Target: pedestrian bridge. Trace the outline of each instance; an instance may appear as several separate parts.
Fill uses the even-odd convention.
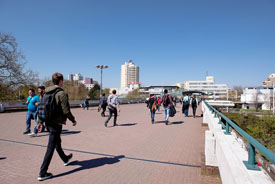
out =
[[[118,117],[118,122],[119,126],[113,127],[111,118],[107,128],[104,125],[105,118],[100,115],[97,111],[97,107],[92,107],[87,110],[80,108],[75,108],[71,110],[78,122],[77,126],[73,127],[69,121],[63,128],[62,139],[62,145],[66,154],[73,153],[72,163],[65,167],[55,151],[51,164],[50,163],[49,170],[55,177],[42,183],[97,183],[102,184],[140,183],[144,184],[151,183],[162,184],[187,183],[203,184],[210,183],[222,183],[237,182],[233,179],[234,175],[220,166],[220,159],[230,168],[232,164],[239,162],[238,166],[246,168],[242,162],[247,159],[247,151],[244,158],[239,160],[233,157],[231,161],[224,161],[230,158],[226,156],[221,157],[219,153],[228,152],[233,153],[238,149],[230,146],[224,148],[220,146],[221,142],[230,143],[227,139],[233,135],[223,138],[221,134],[221,127],[212,126],[216,120],[213,113],[208,111],[203,103],[204,116],[201,118],[201,108],[198,108],[197,117],[185,117],[181,112],[181,106],[176,106],[177,112],[175,117],[169,119],[169,125],[165,125],[164,121],[164,114],[163,110],[156,113],[155,124],[151,124],[150,118],[150,114],[145,104],[130,104],[121,106],[121,111]],[[32,138],[27,135],[22,134],[25,129],[25,124],[26,112],[16,112],[12,113],[1,113],[0,116],[0,184],[19,183],[36,183],[37,176],[45,153],[48,139],[48,133],[39,133],[37,137]],[[206,162],[202,158],[206,155],[206,161],[209,165],[209,152],[204,149],[212,150],[216,155],[210,154],[211,158],[216,161],[214,165],[219,167],[221,178],[209,176],[201,174]],[[246,183],[257,183],[259,176],[265,177],[265,183],[273,183],[273,181],[262,171],[249,171],[249,175],[254,175],[252,180],[247,178]],[[206,129],[203,123],[208,123],[210,131],[216,130],[211,140],[216,146],[210,147],[208,133],[204,134]],[[238,179],[244,176],[242,171],[237,178]],[[31,123],[33,128],[34,122]]]

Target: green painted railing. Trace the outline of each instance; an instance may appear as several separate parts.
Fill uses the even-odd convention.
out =
[[[220,124],[222,124],[222,128],[226,130],[225,131],[224,133],[227,135],[231,135],[229,127],[230,126],[235,130],[248,141],[248,147],[249,151],[248,156],[248,161],[243,161],[248,170],[260,170],[260,168],[256,165],[255,156],[255,148],[271,162],[274,164],[275,164],[275,154],[271,151],[265,147],[243,130],[237,125],[232,121],[220,112],[210,105],[205,101],[204,102],[211,112],[214,113],[214,117],[217,117],[217,113],[220,117],[219,125]],[[226,122],[226,124],[224,125],[221,120],[224,119]]]

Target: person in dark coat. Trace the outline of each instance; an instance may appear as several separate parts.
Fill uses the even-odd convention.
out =
[[[154,122],[155,112],[156,112],[158,104],[157,103],[157,99],[156,99],[154,94],[150,94],[150,97],[148,101],[147,106],[150,110],[151,116],[151,121],[153,125]]]

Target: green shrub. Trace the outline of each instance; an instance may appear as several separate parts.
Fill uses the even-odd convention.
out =
[[[259,117],[253,114],[243,115],[245,114],[231,113],[224,113],[225,117],[226,116],[234,122],[241,128],[254,138],[257,140],[266,147],[272,151],[275,152],[275,117],[273,116],[265,115],[261,117]]]

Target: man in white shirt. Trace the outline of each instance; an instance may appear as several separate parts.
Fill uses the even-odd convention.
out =
[[[108,103],[109,115],[106,121],[105,122],[105,127],[107,127],[107,125],[112,116],[113,113],[114,115],[114,125],[112,126],[117,126],[117,122],[116,124],[117,118],[117,111],[120,112],[119,106],[118,97],[116,94],[116,90],[113,90],[112,93],[113,94],[109,96],[107,102]]]

